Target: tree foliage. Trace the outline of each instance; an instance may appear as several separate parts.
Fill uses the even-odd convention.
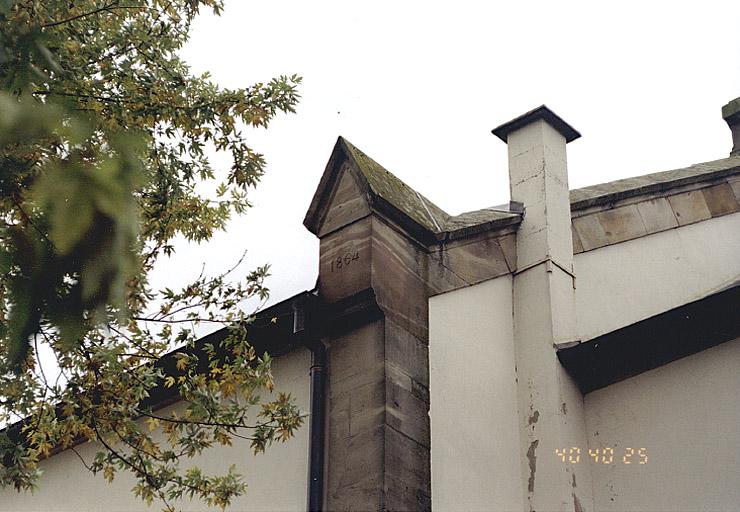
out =
[[[0,337],[0,425],[23,420],[21,442],[7,429],[0,433],[0,485],[32,490],[39,475],[38,462],[58,448],[72,448],[82,440],[96,441],[102,447],[93,461],[81,461],[92,471],[112,481],[118,471],[129,471],[136,479],[135,494],[147,501],[160,498],[169,509],[172,501],[187,495],[224,508],[247,487],[233,468],[225,475],[204,475],[196,466],[184,471],[179,465],[214,444],[230,445],[234,437],[248,437],[257,453],[275,440],[287,440],[302,422],[289,395],[261,397],[273,389],[269,356],[256,354],[247,341],[249,315],[239,305],[251,297],[266,298],[266,266],[235,282],[228,273],[214,277],[202,276],[180,290],[153,291],[146,278],[159,257],[172,254],[175,237],[203,243],[249,206],[247,194],[264,173],[264,158],[247,145],[243,127],[265,127],[277,113],[294,111],[300,77],[280,77],[242,89],[221,89],[207,75],[195,76],[177,54],[187,40],[192,21],[203,7],[221,13],[221,0],[0,0]],[[226,325],[230,332],[220,344],[178,354],[175,372],[168,375],[156,361],[174,346],[194,346],[196,325],[203,322]],[[176,388],[186,406],[179,416],[162,416],[144,405],[152,389],[158,386]],[[212,169],[207,156],[211,149],[230,153],[231,169]],[[202,192],[204,183],[217,192],[211,196]]]

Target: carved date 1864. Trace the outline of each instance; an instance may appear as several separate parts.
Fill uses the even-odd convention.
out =
[[[359,259],[359,251],[353,249],[353,250],[346,253],[342,256],[336,258],[332,260],[331,265],[331,272],[335,272],[347,267],[354,261]]]

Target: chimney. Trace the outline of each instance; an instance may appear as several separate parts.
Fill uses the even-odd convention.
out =
[[[516,234],[516,269],[512,279],[513,325],[520,446],[521,475],[526,509],[565,512],[593,510],[590,469],[583,465],[564,465],[553,455],[560,446],[576,447],[587,446],[582,396],[557,359],[556,350],[578,344],[570,206],[565,145],[581,136],[576,130],[543,105],[493,130],[508,146],[511,201],[524,204],[524,216]]]
[[[740,156],[740,96],[722,107],[722,114],[730,129],[732,134],[733,146],[730,156]]]
[[[573,257],[570,206],[566,156],[566,144],[580,137],[577,131],[547,107],[542,105],[493,130],[494,134],[508,144],[510,187],[511,201],[524,203],[524,217],[517,233],[517,272],[522,273],[535,266],[544,265],[550,273],[555,269],[557,274],[565,274],[573,278]],[[553,297],[552,306],[560,318],[574,316],[572,297],[561,296]],[[557,345],[575,342],[574,328],[563,326],[563,330],[556,327],[553,342]]]

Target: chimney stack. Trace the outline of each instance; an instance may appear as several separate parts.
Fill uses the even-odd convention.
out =
[[[521,478],[527,510],[545,510],[557,512],[593,511],[589,468],[584,465],[564,465],[553,455],[560,446],[587,447],[582,394],[557,360],[557,349],[578,344],[570,205],[567,170],[566,144],[581,136],[575,129],[544,105],[492,130],[494,134],[508,144],[511,200],[524,205],[524,216],[516,234],[516,268],[512,282],[515,363],[520,441]]]
[[[740,156],[740,96],[722,107],[722,114],[730,129],[732,134],[733,146],[730,156]]]
[[[572,241],[569,194],[566,158],[566,144],[580,137],[579,133],[547,107],[542,105],[494,129],[493,133],[508,145],[510,187],[511,201],[524,203],[524,219],[517,233],[517,267],[520,272],[534,265],[551,262],[572,273]]]

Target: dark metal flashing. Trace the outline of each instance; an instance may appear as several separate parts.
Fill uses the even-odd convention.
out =
[[[557,354],[561,363],[576,382],[584,394],[604,387],[714,346],[740,337],[740,282],[730,288],[639,322],[566,349],[558,350]]]
[[[508,122],[503,124],[492,130],[492,133],[506,143],[509,134],[527,125],[539,120],[544,120],[566,138],[566,144],[581,137],[580,133],[546,106],[542,105]]]

